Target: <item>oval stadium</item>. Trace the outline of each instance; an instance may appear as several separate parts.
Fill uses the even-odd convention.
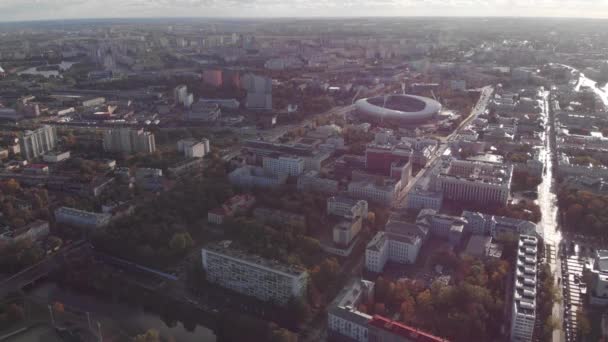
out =
[[[376,120],[382,122],[387,121],[399,124],[410,124],[423,122],[432,118],[441,111],[442,105],[437,101],[430,98],[414,95],[396,95],[391,95],[368,98],[358,100],[355,104],[358,113],[367,119]]]

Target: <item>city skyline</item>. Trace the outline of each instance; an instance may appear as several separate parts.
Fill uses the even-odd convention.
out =
[[[369,1],[359,0],[341,1],[335,0],[316,4],[301,0],[286,2],[275,0],[257,0],[249,2],[238,0],[221,1],[213,0],[109,0],[104,2],[93,0],[7,0],[0,2],[0,22],[94,18],[173,18],[186,17],[217,18],[235,17],[240,18],[333,17],[431,17],[435,16],[456,17],[558,17],[581,18],[608,18],[608,0],[571,0],[567,1],[549,0],[526,1],[520,0],[375,0]]]

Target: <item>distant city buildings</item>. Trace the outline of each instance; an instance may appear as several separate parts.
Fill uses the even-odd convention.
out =
[[[206,122],[214,122],[218,120],[221,116],[221,110],[218,104],[211,103],[198,101],[199,102],[194,103],[189,111],[185,113],[185,120],[191,121]]]
[[[115,129],[109,129],[104,132],[103,139],[103,144],[104,150],[109,152],[134,153],[152,153],[156,151],[156,147],[154,134],[147,132],[142,129],[137,130],[128,128],[119,128]]]
[[[274,174],[260,167],[248,166],[242,166],[232,171],[228,176],[229,181],[233,184],[236,185],[249,188],[255,187],[264,188],[275,188],[286,183],[288,175],[284,174]]]
[[[255,203],[255,197],[251,195],[247,194],[241,195],[236,195],[227,200],[222,206],[213,209],[208,212],[208,222],[215,224],[222,224],[226,218],[231,217],[239,213],[242,213],[250,209]]]
[[[292,298],[298,298],[304,295],[307,287],[308,277],[306,270],[296,267],[282,264],[253,255],[248,254],[232,247],[230,241],[224,241],[219,243],[207,245],[202,250],[202,265],[206,272],[207,280],[220,286],[265,301],[269,301],[284,305]]]

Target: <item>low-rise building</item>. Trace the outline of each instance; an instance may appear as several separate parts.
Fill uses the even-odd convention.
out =
[[[253,210],[253,216],[258,220],[265,223],[273,225],[285,225],[293,227],[302,228],[306,228],[306,216],[299,214],[289,212],[282,210],[267,208],[260,207]]]
[[[10,227],[0,228],[0,248],[9,244],[15,243],[26,239],[30,239],[32,241],[36,241],[44,238],[49,235],[49,221],[37,220],[22,227],[14,229]]]
[[[207,280],[220,286],[248,296],[252,296],[264,301],[270,301],[284,305],[292,298],[301,297],[305,294],[308,280],[308,273],[302,268],[283,264],[257,256],[249,254],[232,247],[230,241],[223,242],[207,245],[202,250],[202,264],[207,276]]]
[[[303,174],[298,177],[297,186],[298,191],[304,191],[317,192],[327,194],[336,194],[338,191],[338,187],[339,183],[335,180],[326,178],[321,178],[317,171],[312,170]]]
[[[65,207],[60,207],[54,211],[55,221],[58,224],[64,224],[80,228],[92,229],[102,227],[108,224],[111,219],[111,215],[106,213],[100,213],[90,212],[73,208]]]
[[[368,210],[368,202],[364,200],[357,200],[349,197],[343,196],[332,196],[327,199],[327,214],[339,216],[348,219],[352,219],[356,217],[360,217],[367,218]]]
[[[227,217],[231,217],[239,213],[245,212],[251,208],[255,203],[255,197],[251,195],[247,194],[242,194],[240,195],[236,195],[227,200],[223,205],[217,208],[213,209],[208,212],[208,222],[216,224],[222,224]]]
[[[361,199],[385,205],[391,205],[399,198],[402,187],[402,182],[392,179],[379,178],[377,179],[368,179],[354,180],[349,183],[347,189],[349,196],[350,196],[356,199]]]
[[[64,161],[70,158],[70,151],[56,152],[51,151],[43,155],[43,161],[49,163],[57,163],[63,161]]]
[[[305,164],[303,158],[292,156],[288,156],[276,154],[272,155],[263,157],[263,168],[273,174],[281,175],[296,176],[301,175],[304,171]]]
[[[260,188],[276,188],[286,183],[288,175],[282,174],[273,174],[259,167],[255,167],[246,165],[232,171],[228,176],[229,181],[233,184],[236,185],[249,188],[255,187]]]

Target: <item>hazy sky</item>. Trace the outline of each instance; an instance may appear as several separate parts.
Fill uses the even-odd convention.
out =
[[[0,21],[75,18],[136,17],[279,17],[332,16],[495,16],[532,16],[599,17],[608,18],[608,0],[319,0],[315,1],[307,0],[0,0]]]

